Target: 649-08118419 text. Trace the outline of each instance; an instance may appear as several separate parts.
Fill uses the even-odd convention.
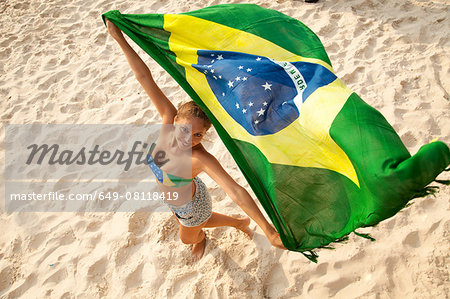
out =
[[[11,193],[8,198],[12,201],[22,201],[27,200],[50,201],[75,200],[79,201],[86,200],[102,200],[100,201],[109,200],[125,200],[129,201],[134,200],[142,200],[140,201],[149,200],[178,200],[178,192],[128,192],[121,193],[121,192],[102,191],[100,192],[96,191],[92,193],[69,193],[67,194],[59,192],[38,193],[34,192],[28,193]]]

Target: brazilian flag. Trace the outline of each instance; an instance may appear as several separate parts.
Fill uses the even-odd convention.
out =
[[[317,256],[312,250],[343,239],[357,228],[371,226],[394,215],[413,198],[427,194],[431,187],[425,188],[449,165],[450,155],[448,146],[438,141],[425,145],[412,157],[394,130],[379,112],[367,104],[335,75],[328,56],[318,37],[304,24],[279,12],[250,4],[228,4],[215,6],[180,14],[122,14],[116,10],[107,12],[102,16],[113,22],[165,69],[206,113],[279,233],[283,243],[288,250],[299,251],[314,261]]]

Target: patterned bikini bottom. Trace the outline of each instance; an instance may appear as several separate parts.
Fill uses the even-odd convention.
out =
[[[200,178],[196,177],[193,180],[195,184],[195,192],[191,201],[181,206],[177,206],[166,203],[173,212],[183,226],[190,227],[194,227],[199,225],[203,223],[209,219],[212,214],[212,203],[211,198],[206,186]]]

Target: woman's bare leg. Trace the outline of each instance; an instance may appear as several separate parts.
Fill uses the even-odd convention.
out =
[[[251,239],[253,235],[253,231],[249,228],[250,220],[250,218],[248,217],[237,218],[229,216],[214,212],[213,211],[211,216],[203,227],[214,227],[229,226],[234,227],[242,231],[243,232]]]
[[[206,235],[202,229],[203,225],[198,226],[194,227],[187,227],[180,224],[180,229],[179,233],[181,241],[185,244],[193,244],[192,250],[192,254],[193,254],[195,259],[200,259],[203,255],[205,247],[206,241]]]
[[[203,255],[205,247],[206,241],[206,236],[202,228],[208,228],[225,226],[229,226],[237,228],[243,232],[251,239],[253,235],[253,231],[249,227],[250,222],[250,218],[246,217],[238,218],[232,217],[218,213],[212,212],[211,217],[204,223],[198,226],[192,227],[187,227],[180,224],[180,229],[179,233],[181,241],[186,244],[193,244],[192,251],[193,254],[196,259],[200,259]]]

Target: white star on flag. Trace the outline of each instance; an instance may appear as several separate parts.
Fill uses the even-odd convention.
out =
[[[269,88],[273,85],[271,83],[270,85],[267,81],[265,84],[266,85],[260,85],[266,89],[264,90],[271,90],[271,88]]]
[[[199,64],[198,71],[203,72],[208,80],[212,78],[218,81],[220,89],[217,90],[218,100],[223,101],[230,100],[225,104],[231,109],[230,113],[234,113],[239,115],[239,119],[246,122],[249,126],[249,130],[259,131],[265,129],[265,125],[266,111],[268,111],[269,104],[272,105],[272,102],[268,100],[264,101],[264,97],[272,94],[278,87],[278,82],[264,81],[261,77],[259,81],[254,75],[258,73],[257,69],[253,74],[253,67],[258,62],[265,63],[267,58],[255,56],[253,62],[249,62],[241,61],[231,65],[228,69],[224,69],[221,64],[219,68],[213,64],[216,60],[220,64],[219,60],[223,60],[225,55],[213,54],[212,57],[204,56],[204,62]],[[253,91],[251,96],[247,97],[243,102],[236,100],[237,93],[239,94],[244,90],[250,89],[258,84],[265,89],[257,89]],[[255,101],[254,100],[262,97],[263,102]],[[281,101],[283,106],[288,101]],[[252,86],[246,84],[257,83]],[[235,101],[233,109],[233,100]],[[272,87],[276,88],[272,91]]]

